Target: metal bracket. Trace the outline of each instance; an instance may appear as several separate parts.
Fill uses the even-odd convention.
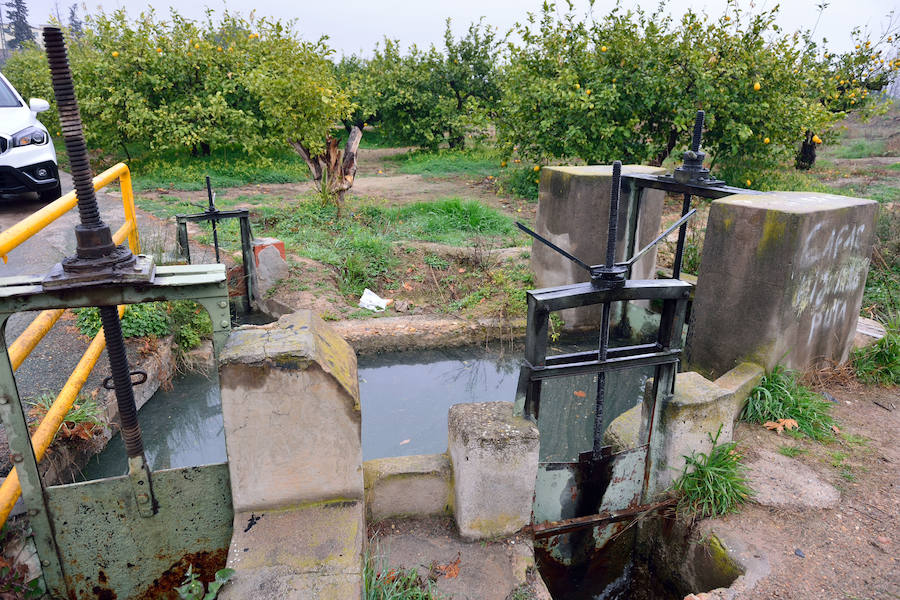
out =
[[[152,517],[157,511],[158,504],[153,493],[151,475],[148,467],[142,456],[128,458],[128,464],[129,470],[128,475],[138,508],[139,514],[143,517]]]

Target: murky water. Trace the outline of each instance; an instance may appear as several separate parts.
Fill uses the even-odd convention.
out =
[[[504,353],[471,347],[389,353],[360,357],[358,364],[362,413],[363,460],[392,456],[439,453],[447,451],[447,413],[451,405],[461,403],[514,400],[522,349]],[[153,470],[224,462],[226,458],[223,426],[218,385],[205,372],[177,376],[170,390],[160,390],[139,412],[147,458]],[[596,376],[581,376],[545,382],[540,427],[542,434],[542,460],[572,460],[578,452],[591,448],[594,399],[596,395]],[[605,424],[640,401],[647,373],[630,373],[627,377],[614,374],[607,379],[608,397],[604,420]],[[123,474],[126,470],[126,459],[121,437],[116,435],[101,455],[94,457],[84,471],[84,478],[89,479]],[[571,352],[596,348],[596,335],[551,343],[551,353]]]

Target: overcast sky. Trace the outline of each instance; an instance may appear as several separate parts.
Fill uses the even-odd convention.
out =
[[[329,35],[331,45],[339,54],[368,53],[385,35],[399,40],[404,44],[415,43],[419,45],[441,44],[445,18],[452,17],[454,31],[461,32],[472,21],[484,16],[487,22],[505,32],[530,11],[540,11],[542,0],[456,0],[449,2],[414,0],[310,0],[271,2],[255,2],[251,0],[197,0],[188,2],[121,0],[92,1],[79,2],[80,9],[93,12],[101,8],[108,11],[123,7],[133,16],[150,6],[165,14],[173,4],[184,16],[201,17],[206,6],[217,10],[225,8],[244,13],[256,8],[257,14],[285,19],[297,19],[297,29],[308,39]],[[828,37],[830,48],[837,51],[847,50],[851,42],[850,31],[854,26],[867,27],[876,33],[883,30],[890,10],[900,15],[900,0],[830,0],[816,31],[816,38]],[[780,24],[789,31],[812,27],[816,22],[819,0],[785,0],[782,4]],[[31,22],[36,25],[42,24],[58,9],[65,22],[72,0],[28,0]],[[689,6],[717,17],[725,10],[727,0],[669,0],[664,3],[671,14],[681,16]],[[615,0],[596,0],[593,11],[598,17],[606,14],[615,4]],[[625,7],[641,6],[648,10],[656,8],[658,1],[621,0]],[[755,7],[770,8],[776,4],[775,0],[756,0]],[[588,0],[575,0],[577,10],[583,14],[588,8]],[[744,8],[751,6],[750,0],[738,0]]]

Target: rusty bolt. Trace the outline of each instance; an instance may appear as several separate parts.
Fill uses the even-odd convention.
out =
[[[46,559],[45,559],[41,561],[42,566],[47,567],[51,566],[50,565],[50,561]]]
[[[39,512],[39,510],[37,509],[32,509],[28,510],[28,515],[32,517],[36,516]]]
[[[20,453],[13,453],[11,457],[12,461],[18,463],[23,461],[23,455]]]
[[[229,326],[229,321],[227,320],[222,320],[220,323],[221,327],[226,328]]]
[[[150,496],[146,493],[141,493],[137,495],[137,501],[142,504],[147,504],[150,500]]]
[[[0,396],[0,404],[4,405],[9,403],[9,397],[5,395],[1,395],[3,396]]]
[[[220,301],[219,303],[219,307],[222,308],[226,308],[227,306],[227,302],[225,301]]]

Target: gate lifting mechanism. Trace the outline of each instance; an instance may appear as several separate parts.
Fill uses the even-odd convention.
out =
[[[132,380],[116,305],[187,299],[196,301],[211,314],[215,351],[223,346],[230,327],[224,266],[212,265],[156,267],[147,255],[134,256],[127,247],[114,244],[108,225],[100,217],[64,40],[60,28],[45,27],[43,33],[64,139],[75,185],[80,222],[75,228],[77,255],[63,259],[46,275],[0,278],[0,325],[5,325],[10,315],[21,311],[99,306],[128,462],[128,475],[68,485],[45,486],[41,478],[5,344],[0,361],[0,411],[28,514],[47,592],[53,598],[108,598],[157,597],[152,585],[167,573],[178,578],[173,568],[201,562],[205,556],[223,556],[230,540],[233,514],[227,464],[222,464],[151,472],[146,461],[132,386]]]
[[[243,275],[247,293],[243,311],[250,312],[255,297],[254,280],[255,262],[252,250],[252,235],[248,209],[220,210],[215,207],[215,195],[212,190],[210,177],[206,176],[205,180],[208,197],[207,211],[190,215],[180,214],[176,215],[177,247],[178,256],[184,259],[190,264],[191,260],[187,226],[187,222],[196,222],[207,221],[211,223],[216,261],[220,262],[220,250],[217,225],[219,221],[235,218],[239,219],[241,236],[242,263]]]
[[[615,161],[613,169],[605,264],[591,266],[517,222],[518,227],[591,274],[588,282],[529,291],[525,356],[517,388],[516,405],[528,418],[540,423],[543,381],[558,378],[597,374],[591,450],[580,452],[574,462],[541,462],[535,506],[542,504],[542,483],[557,480],[560,471],[565,484],[558,489],[574,486],[571,505],[565,499],[553,519],[531,525],[535,538],[544,538],[628,519],[671,503],[651,501],[649,491],[653,486],[653,453],[650,445],[658,425],[660,403],[672,395],[681,352],[682,334],[693,286],[679,279],[688,221],[697,211],[689,209],[692,195],[716,199],[737,193],[752,194],[757,192],[731,187],[712,177],[703,165],[705,154],[699,150],[705,113],[698,110],[690,150],[684,153],[684,164],[671,175],[621,174],[621,162]],[[610,446],[603,446],[603,426],[609,373],[644,368],[653,367],[652,389],[644,396],[637,447],[613,454]],[[627,261],[616,262],[621,187],[639,198],[643,187],[685,194],[681,218],[644,248],[636,251],[633,246],[636,239],[637,214],[626,219],[632,248],[626,248]],[[550,312],[602,304],[599,350],[547,356]],[[610,304],[635,300],[663,302],[657,335],[654,342],[614,348],[609,348]],[[679,231],[672,279],[638,280],[626,278],[632,265],[678,227]],[[568,422],[561,425],[571,431],[574,424]],[[557,490],[546,497],[560,498]],[[535,511],[535,520],[545,516]]]

